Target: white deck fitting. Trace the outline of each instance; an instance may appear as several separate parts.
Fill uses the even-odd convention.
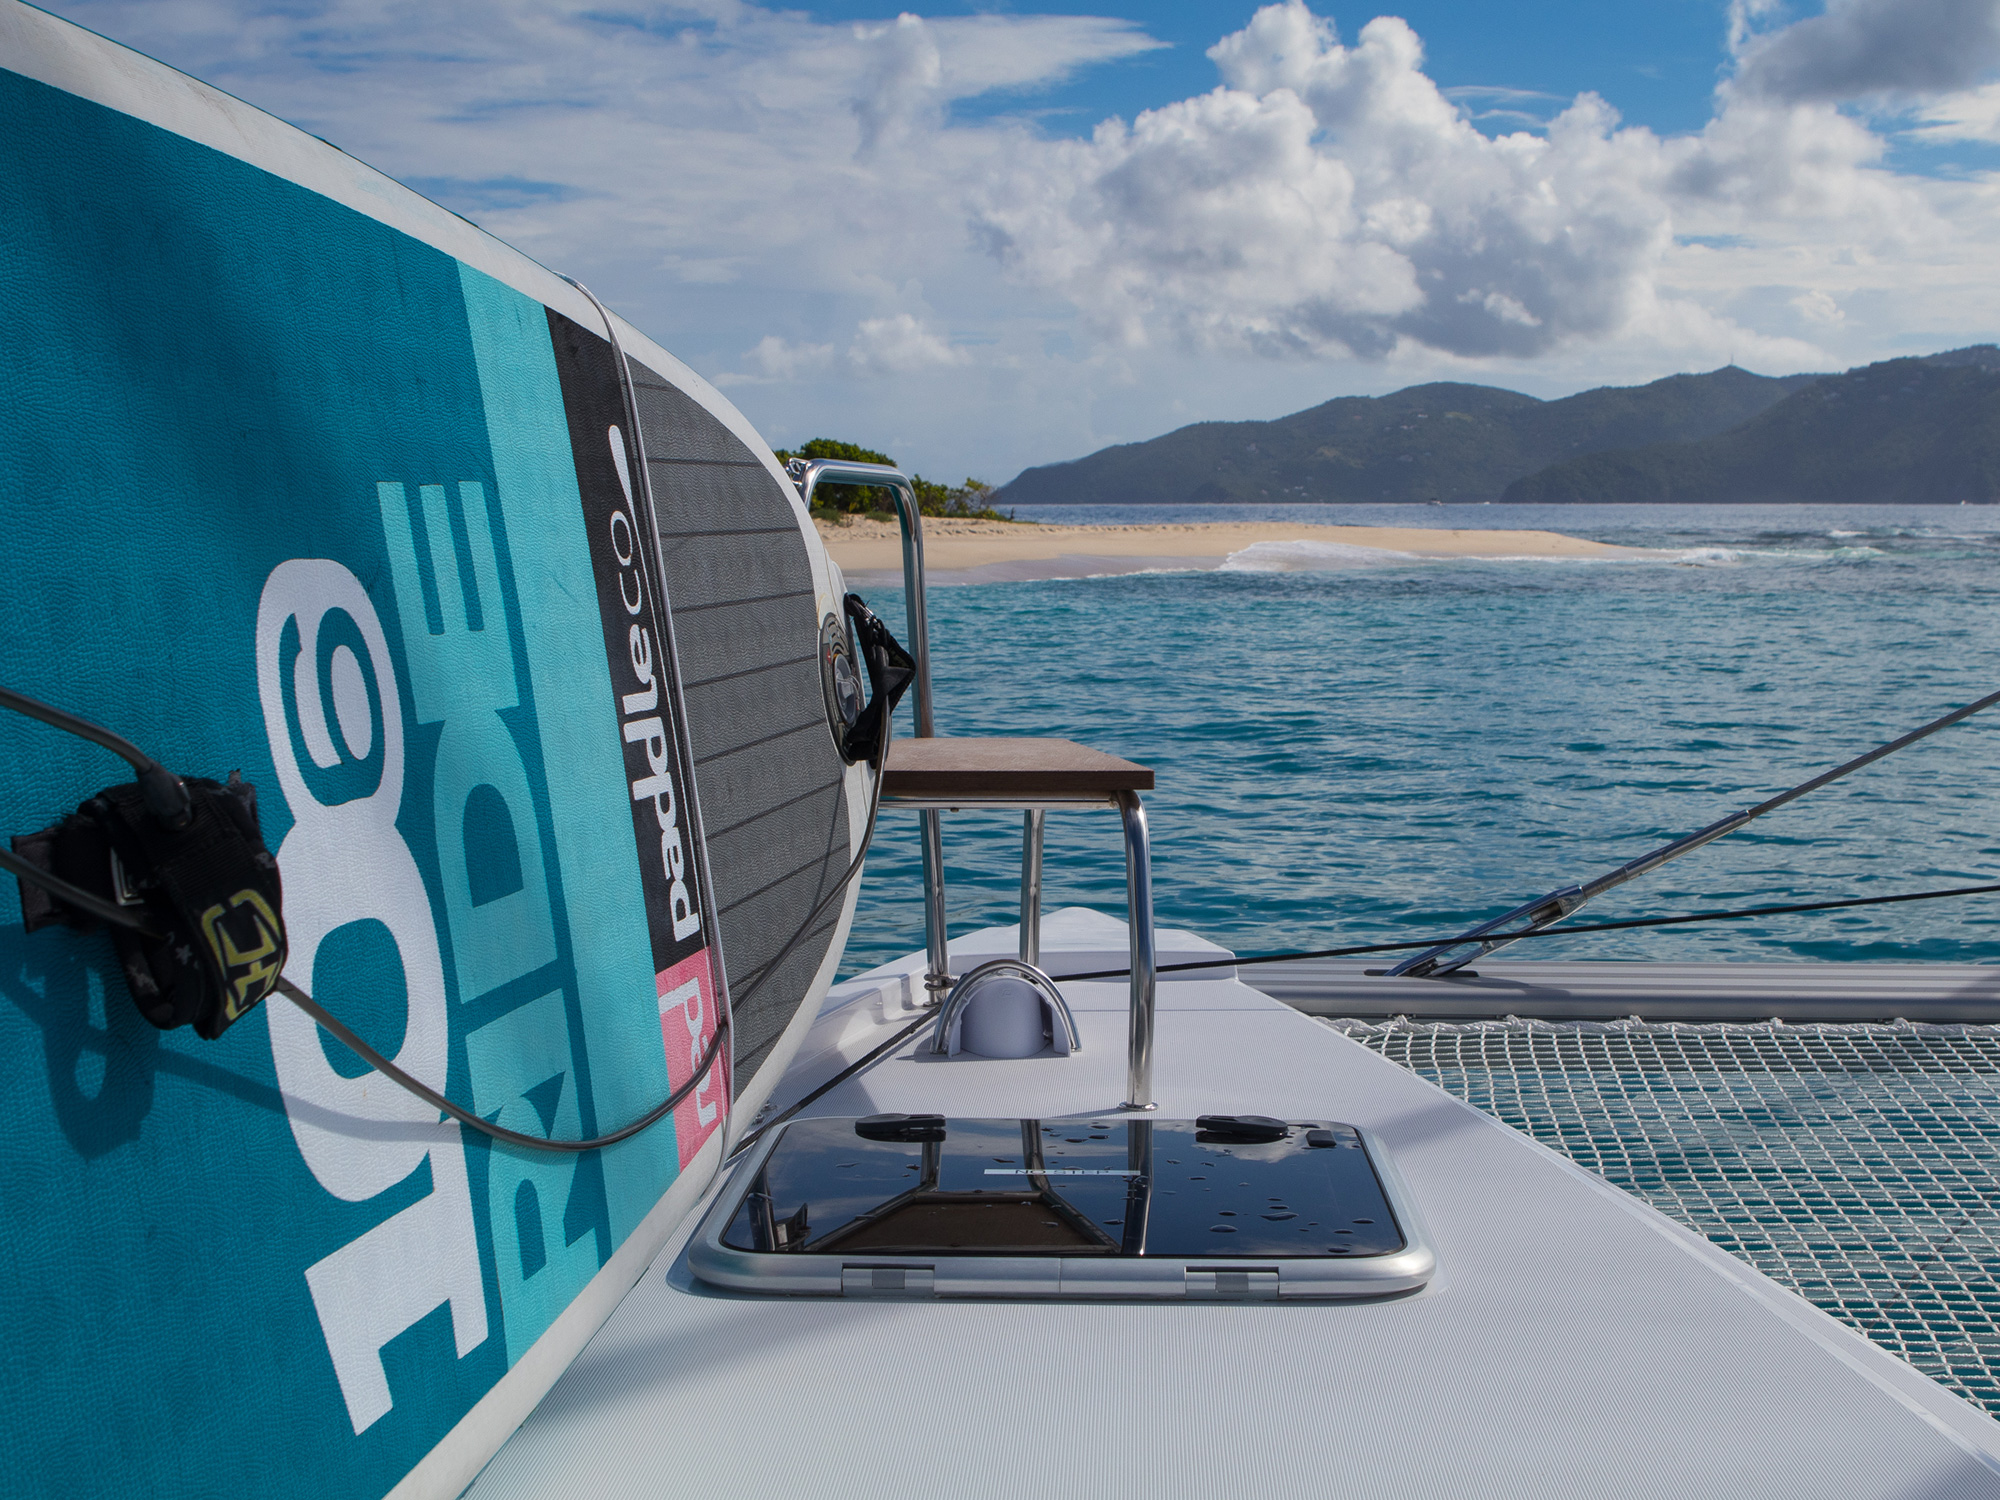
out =
[[[1397,1156],[1439,1255],[1437,1278],[1412,1297],[1362,1304],[1047,1304],[763,1298],[715,1292],[691,1280],[678,1253],[692,1220],[471,1490],[477,1500],[556,1495],[625,1496],[1087,1497],[1732,1496],[1918,1500],[2000,1495],[2000,1425],[1742,1263],[1561,1158],[1306,1017],[1235,981],[1162,982],[1156,1091],[1167,1118],[1220,1110],[1345,1119],[1375,1129]],[[812,1106],[814,1115],[931,1110],[964,1116],[1103,1115],[1119,1101],[1124,1077],[1125,985],[1111,980],[1066,985],[1086,1049],[1072,1058],[930,1060],[906,1048]],[[836,988],[776,1100],[780,1108],[903,1024],[919,954]],[[1105,917],[1045,919],[1044,953],[1104,948]],[[999,930],[970,936],[963,951],[1006,952]]]

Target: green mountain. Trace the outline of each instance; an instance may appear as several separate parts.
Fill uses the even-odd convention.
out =
[[[1626,502],[1989,503],[2000,499],[2000,348],[1988,344],[1926,357],[1891,360],[1823,378],[1727,431],[1691,441],[1667,441],[1578,455],[1511,483],[1502,498],[1509,502]]]
[[[1197,423],[1149,441],[1116,446],[1071,462],[1030,468],[993,495],[992,504],[1139,503],[1482,501],[1498,499],[1511,482],[1579,454],[1701,439],[1738,427],[1818,378],[1810,375],[1767,378],[1731,366],[1704,374],[1675,376],[1638,387],[1596,389],[1551,402],[1491,387],[1451,383],[1426,384],[1377,398],[1340,398],[1277,420]]]

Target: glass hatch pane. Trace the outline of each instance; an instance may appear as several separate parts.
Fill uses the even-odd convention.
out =
[[[949,1120],[942,1140],[923,1143],[866,1139],[847,1118],[791,1123],[746,1194],[722,1240],[733,1249],[778,1254],[956,1255],[1257,1258],[1300,1257],[1359,1258],[1397,1253],[1406,1245],[1360,1135],[1347,1125],[1293,1121],[1284,1140],[1253,1144],[1204,1135],[1192,1121]]]

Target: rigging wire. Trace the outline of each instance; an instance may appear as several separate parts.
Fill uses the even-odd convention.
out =
[[[1764,800],[1640,856],[1591,881],[1553,891],[1469,929],[1394,967],[1396,976],[1424,977],[1446,974],[1505,945],[1561,921],[1601,894],[1635,879],[1736,830],[1774,810],[1999,703],[1998,690]],[[1466,946],[1474,950],[1449,960],[1447,953]],[[1500,930],[1518,918],[1526,922],[1519,929]]]
[[[1887,905],[2000,892],[2000,884],[1979,885],[1884,896],[1722,910],[1533,930],[1514,935],[1514,939],[1537,939],[1758,917]],[[1353,956],[1428,948],[1441,942],[1436,938],[1312,950],[1307,950],[1157,966],[1156,973],[1166,973]],[[1130,973],[1129,967],[1061,976],[1066,980],[1076,981],[1123,977]]]
[[[1768,906],[1545,929],[1522,935],[1528,937],[1561,937],[1588,933],[1891,904],[2000,892],[2000,883],[1940,890],[1825,902]],[[730,1161],[737,1159],[764,1135],[788,1121],[839,1086],[881,1061],[937,1016],[934,1006],[769,1120],[746,1133],[730,1153]],[[1158,974],[1409,950],[1436,946],[1437,938],[1184,963],[1157,966]],[[1061,976],[1066,982],[1126,977],[1130,969],[1112,969]]]

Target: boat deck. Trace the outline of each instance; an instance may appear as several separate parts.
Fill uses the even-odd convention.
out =
[[[1706,1495],[1893,1497],[2000,1496],[2000,1424],[1738,1259],[1554,1152],[1353,1040],[1232,978],[1168,979],[1160,984],[1156,1092],[1164,1118],[1214,1111],[1339,1118],[1371,1128],[1396,1156],[1439,1258],[1431,1285],[1402,1298],[1338,1304],[1132,1304],[767,1298],[714,1291],[691,1279],[681,1254],[692,1219],[471,1490],[481,1500],[554,1494],[639,1495],[1091,1496]],[[1114,1110],[1124,1085],[1125,985],[1117,980],[1065,984],[1085,1045],[1078,1055],[1007,1061],[919,1056],[914,1041],[810,1107],[815,1116],[927,1110],[962,1116],[1088,1117]],[[773,1103],[782,1109],[909,1021],[920,956],[836,987]],[[1122,925],[1074,909],[1045,918],[1043,946],[1053,968],[1081,971],[1122,947]],[[953,944],[956,966],[1011,950],[1012,929],[993,929]],[[1162,933],[1163,964],[1217,951],[1186,934]]]

